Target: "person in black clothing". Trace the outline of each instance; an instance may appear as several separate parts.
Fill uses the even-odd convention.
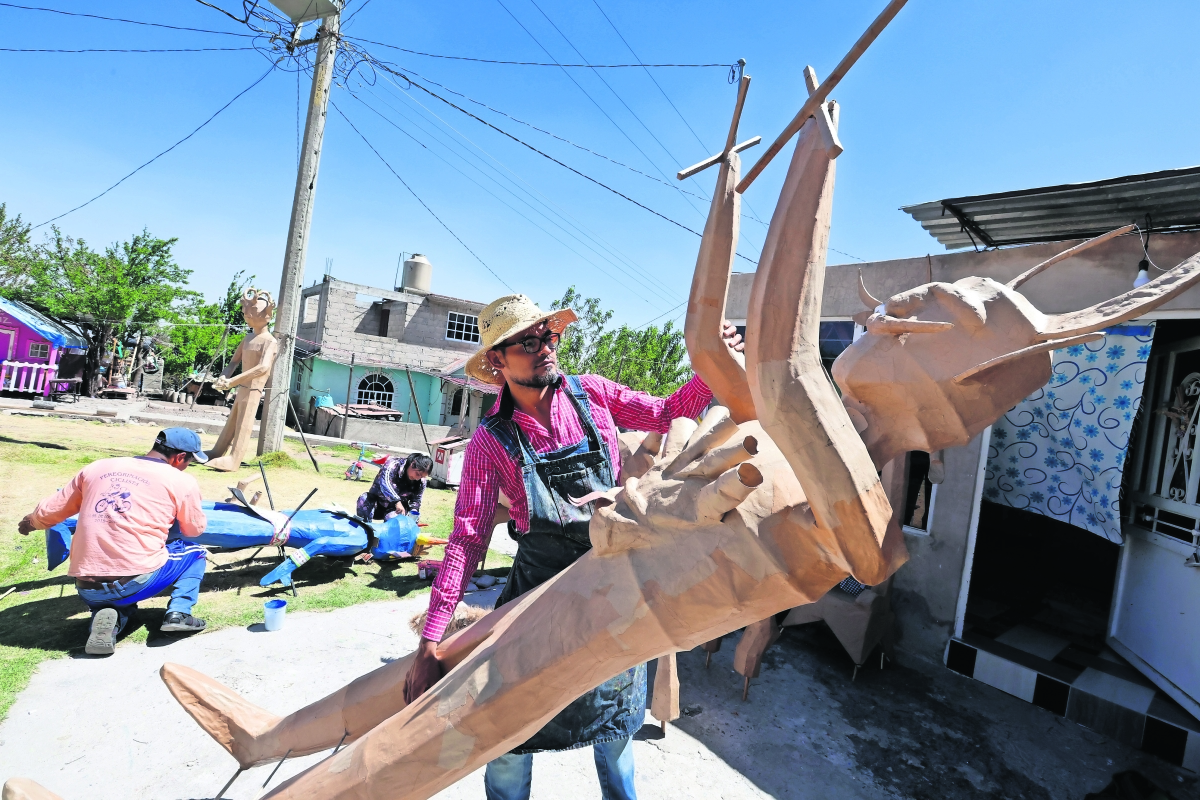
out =
[[[424,489],[433,464],[432,459],[424,453],[413,453],[406,457],[393,456],[388,458],[376,477],[370,489],[360,496],[357,505],[358,516],[366,521],[387,519],[390,514],[406,514],[419,513]]]

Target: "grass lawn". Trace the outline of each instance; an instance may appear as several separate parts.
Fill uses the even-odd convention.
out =
[[[91,615],[76,593],[65,564],[48,573],[44,539],[40,532],[25,538],[16,533],[17,522],[45,496],[67,483],[80,468],[102,457],[144,455],[158,430],[145,425],[115,425],[94,421],[0,415],[0,595],[15,586],[15,591],[0,602],[0,720],[43,660],[82,653]],[[277,585],[266,590],[257,583],[279,560],[269,547],[252,561],[253,549],[212,556],[195,613],[207,621],[209,630],[262,621],[262,602],[276,596],[285,596],[292,611],[328,610],[371,601],[398,599],[428,590],[429,583],[418,578],[415,563],[357,565],[348,559],[318,558],[293,574],[299,597]],[[295,459],[268,468],[267,473],[277,509],[292,509],[315,485],[319,490],[308,507],[334,502],[352,510],[358,495],[367,490],[375,469],[369,467],[360,482],[345,481],[342,473],[359,450],[345,446],[313,448],[322,470],[318,476],[300,443],[288,439],[284,450]],[[431,535],[445,539],[451,530],[455,492],[428,488],[421,509]],[[123,637],[120,647],[139,647],[157,635],[168,597],[164,595],[140,604],[139,626]],[[229,496],[227,487],[258,472],[257,467],[244,467],[236,473],[219,473],[196,465],[188,470],[199,482],[205,500],[222,500]],[[512,560],[500,553],[489,552],[486,564],[490,572],[502,573]],[[203,435],[204,447],[213,446],[216,436]],[[434,548],[428,557],[441,558],[441,548]]]

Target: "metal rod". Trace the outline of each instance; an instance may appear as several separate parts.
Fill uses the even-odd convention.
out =
[[[743,194],[770,162],[802,127],[807,120],[828,97],[831,92],[850,69],[903,7],[908,0],[892,0],[874,21],[816,91],[807,100],[800,111],[762,156],[750,169],[735,190]]]
[[[742,698],[743,702],[747,701],[748,697],[748,692],[750,685],[750,677],[746,676],[748,677],[744,677],[744,684]]]
[[[264,782],[262,786],[264,789],[275,775],[293,749],[289,749],[277,764],[275,768]]]
[[[244,770],[246,768],[239,768],[220,791],[219,791],[213,800],[221,800],[224,794],[231,786]]]
[[[346,738],[348,737],[349,733],[348,728],[339,742],[335,747],[332,754],[336,754],[340,749]]]
[[[307,442],[302,426],[301,420],[297,410],[291,400],[290,393],[287,395],[289,404],[297,422],[297,430],[313,465],[315,470],[320,474],[320,469],[313,453]]]
[[[351,360],[349,367],[349,372],[346,397],[344,409],[343,426],[340,437],[344,439],[348,438],[348,417],[350,406],[350,397],[353,381],[353,373],[356,355],[352,353]]]
[[[428,440],[420,409],[410,371],[408,367],[405,367],[406,374],[410,388],[413,403],[413,407],[416,412],[421,429],[423,438],[426,443],[426,448],[430,455],[433,455]],[[469,385],[465,388],[469,395]]]
[[[290,514],[287,519],[288,524],[293,519],[295,515],[308,501],[318,490],[318,488],[313,488],[310,492]]]
[[[269,486],[269,482],[265,473],[265,469],[261,458],[258,463],[268,498],[271,510],[276,510],[273,501],[273,497]]]

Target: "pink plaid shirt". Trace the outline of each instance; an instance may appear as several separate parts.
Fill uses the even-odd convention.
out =
[[[423,637],[439,642],[465,589],[467,581],[487,549],[492,533],[491,526],[501,490],[511,501],[510,514],[520,532],[528,531],[529,519],[527,499],[519,467],[496,438],[480,426],[467,446],[455,512],[455,521],[442,566],[433,585]],[[713,398],[710,390],[697,375],[665,400],[631,389],[596,375],[584,375],[579,378],[591,404],[592,416],[604,445],[608,448],[614,468],[619,474],[620,462],[617,425],[634,430],[665,433],[674,418],[698,416]],[[514,408],[513,419],[538,454],[579,443],[586,435],[581,421],[562,383],[552,397],[551,413],[552,431],[548,431],[532,417]],[[498,399],[489,414],[497,413]]]

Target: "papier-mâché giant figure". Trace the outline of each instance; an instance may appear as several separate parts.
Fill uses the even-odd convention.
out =
[[[213,449],[207,453],[210,459],[206,466],[221,471],[233,471],[239,469],[250,442],[256,413],[278,352],[278,342],[267,329],[275,310],[275,304],[269,292],[257,290],[252,287],[245,289],[240,302],[243,317],[253,331],[237,345],[229,364],[212,386],[220,392],[238,386],[233,407]],[[240,362],[242,370],[235,376],[231,373]]]
[[[688,344],[698,371],[726,406],[713,409],[700,424],[678,419],[665,438],[649,435],[625,462],[624,484],[600,497],[590,527],[592,549],[561,574],[441,642],[438,653],[448,672],[432,689],[407,706],[402,691],[411,656],[382,667],[286,718],[270,714],[193,669],[167,664],[161,676],[188,713],[244,767],[351,743],[269,794],[273,798],[426,798],[521,743],[580,694],[637,664],[700,644],[789,608],[816,600],[849,574],[868,585],[881,582],[906,559],[899,527],[880,483],[879,468],[914,446],[946,447],[964,444],[1049,375],[1048,340],[1081,334],[1146,312],[1200,280],[1200,257],[1194,257],[1150,284],[1085,312],[1048,318],[1009,288],[979,279],[921,287],[888,300],[859,340],[834,367],[848,403],[845,407],[823,369],[818,352],[818,329],[836,158],[836,107],[822,103],[802,125],[753,285],[744,367],[736,358],[716,371],[695,353],[721,349],[719,324],[737,235],[739,158],[728,137],[689,306]],[[993,381],[975,368],[990,365],[1004,377]],[[25,782],[13,797],[36,797]],[[718,323],[692,324],[700,316]]]

